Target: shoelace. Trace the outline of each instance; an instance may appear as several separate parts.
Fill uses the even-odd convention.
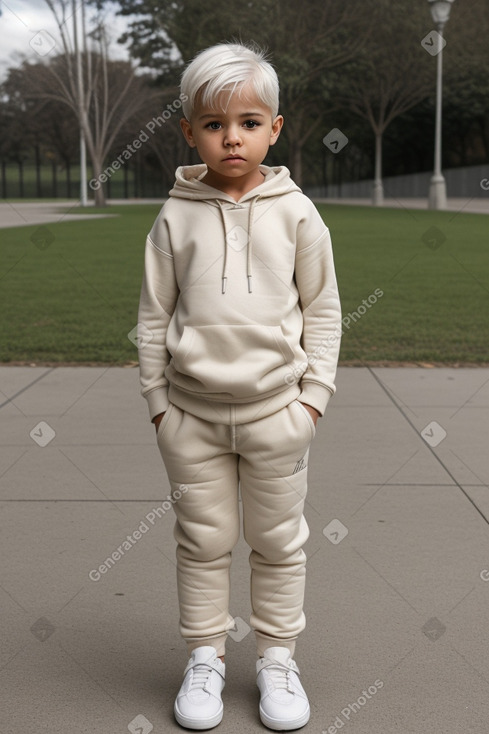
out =
[[[194,688],[201,688],[205,689],[208,680],[213,669],[205,665],[200,664],[193,668],[193,672],[192,681],[190,686],[190,690]]]
[[[282,667],[276,666],[268,666],[266,669],[270,676],[275,687],[275,688],[282,689],[286,690],[291,693],[295,693],[294,692],[290,678],[290,670]]]

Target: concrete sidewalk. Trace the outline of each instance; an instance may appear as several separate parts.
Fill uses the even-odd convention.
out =
[[[447,211],[459,213],[470,213],[489,214],[489,197],[484,197],[472,198],[469,197],[465,198],[451,198],[447,200]],[[428,210],[428,198],[386,197],[380,208],[421,209]],[[320,198],[312,197],[316,203],[335,204],[340,204],[358,206],[373,206],[370,198]]]
[[[89,214],[90,208],[82,209],[78,200],[53,202],[40,200],[36,201],[16,202],[0,202],[0,229],[4,228],[24,226],[41,225],[52,223],[75,221],[88,218],[97,219],[118,216],[113,214]]]
[[[489,593],[488,478],[489,369],[339,368],[336,393],[312,443],[306,516],[310,528],[306,606],[307,627],[299,639],[295,656],[311,703],[311,721],[302,731],[311,733],[380,734],[487,732],[489,716]],[[130,732],[165,734],[182,730],[173,720],[172,707],[188,657],[178,631],[172,508],[165,500],[169,489],[135,368],[1,367],[0,499],[2,516],[0,594],[3,639],[1,648],[2,734],[120,734]],[[224,720],[217,730],[223,734],[266,732],[258,720],[254,635],[249,630],[249,550],[241,537],[233,555],[231,611],[238,623],[228,642]],[[130,547],[105,574],[96,571],[130,535]],[[153,510],[165,509],[159,520]]]

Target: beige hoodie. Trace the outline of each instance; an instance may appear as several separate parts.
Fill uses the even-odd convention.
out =
[[[264,182],[238,200],[200,181],[207,169],[205,164],[177,168],[175,185],[147,237],[144,273],[138,315],[138,334],[141,393],[147,400],[151,418],[166,410],[170,402],[200,417],[213,422],[243,423],[270,415],[296,399],[315,407],[322,415],[335,387],[334,382],[340,344],[341,314],[329,231],[316,209],[290,177],[288,168],[259,166],[265,175]]]

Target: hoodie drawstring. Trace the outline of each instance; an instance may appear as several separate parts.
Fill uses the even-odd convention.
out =
[[[224,294],[226,290],[227,280],[226,271],[227,273],[227,244],[226,223],[224,211],[223,207],[220,201],[218,199],[217,202],[221,215],[224,233],[224,252],[222,274],[222,294]]]
[[[253,212],[255,204],[260,196],[255,196],[251,201],[249,209],[248,228],[247,256],[247,270],[248,292],[251,293],[252,291],[252,236],[253,216]]]
[[[248,293],[252,293],[252,234],[254,207],[257,201],[260,197],[258,195],[251,200],[249,209],[248,222],[247,251],[247,269],[246,274],[248,285]],[[224,241],[224,252],[222,274],[222,294],[226,293],[227,279],[227,251],[228,247],[227,236],[227,229],[225,213],[225,209],[221,201],[217,200],[218,205],[221,213],[222,220],[225,238]]]

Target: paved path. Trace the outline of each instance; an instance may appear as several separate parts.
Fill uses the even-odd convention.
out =
[[[24,226],[41,225],[51,223],[72,221],[89,218],[105,218],[109,216],[117,216],[108,214],[86,214],[89,209],[85,209],[80,213],[80,205],[78,201],[66,202],[48,202],[38,201],[36,202],[30,202],[0,203],[0,228]]]
[[[447,200],[447,210],[457,212],[489,214],[489,194],[484,198],[452,198]],[[382,208],[424,209],[428,210],[427,198],[385,198]],[[314,198],[317,203],[343,204],[348,205],[373,206],[371,200],[366,198]]]
[[[304,732],[336,734],[486,733],[489,719],[489,515],[487,429],[489,422],[489,369],[341,368],[336,391],[312,443],[306,516],[310,528],[306,606],[307,627],[298,640],[296,658],[313,712]],[[172,508],[158,519],[154,513],[170,491],[134,368],[0,367],[0,506],[1,512],[0,557],[2,734],[123,734],[138,715],[145,717],[156,734],[182,731],[172,718],[172,706],[187,658],[178,630]],[[237,633],[228,641],[224,720],[217,730],[223,734],[265,732],[258,720],[254,638],[249,631],[249,550],[241,537],[233,554],[231,611],[238,619]],[[134,543],[106,574],[97,575],[96,570],[130,535]]]

